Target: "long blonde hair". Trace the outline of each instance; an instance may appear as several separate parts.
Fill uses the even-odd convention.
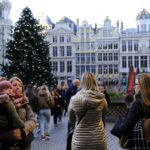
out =
[[[11,84],[12,83],[15,81],[18,81],[21,85],[22,86],[22,90],[24,93],[24,85],[21,79],[16,76],[13,77],[9,80]]]
[[[150,109],[150,74],[141,74],[137,76],[137,77],[139,83],[141,95],[142,100],[142,104],[144,108],[145,108],[149,107]]]
[[[95,75],[89,72],[85,72],[85,74],[84,72],[81,79],[81,83],[80,87],[81,89],[90,90],[94,90],[99,91],[98,85],[97,84]]]

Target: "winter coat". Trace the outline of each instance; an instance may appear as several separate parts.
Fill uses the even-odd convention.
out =
[[[142,148],[142,150],[149,150],[150,148],[150,142],[145,142],[147,141],[143,138],[142,138],[140,134],[132,135],[132,133],[136,133],[140,132],[135,130],[139,127],[139,125],[141,120],[145,118],[150,118],[150,111],[149,112],[145,112],[145,111],[142,107],[141,100],[137,99],[139,100],[135,100],[132,105],[128,112],[127,116],[124,121],[117,126],[116,130],[113,131],[113,134],[116,135],[124,135],[129,134],[130,136],[130,141],[128,147],[129,147],[133,150],[141,150],[141,146]],[[148,109],[150,110],[150,108]],[[132,139],[133,138],[135,139]]]
[[[65,95],[66,99],[67,105],[69,105],[70,100],[72,96],[73,96],[78,92],[78,88],[72,84],[67,90],[66,93],[66,97]]]
[[[24,128],[24,123],[20,118],[15,107],[15,106],[10,98],[7,94],[4,94],[0,95],[0,130],[4,130],[7,131],[19,128],[22,129]]]
[[[106,142],[106,138],[104,126],[102,119],[102,113],[103,109],[107,109],[108,108],[107,103],[105,99],[103,94],[99,92],[95,91],[87,90],[80,90],[76,95],[72,97],[70,102],[68,112],[69,110],[69,119],[71,124],[75,126],[75,129],[72,140],[72,150],[105,150],[107,149]],[[87,112],[86,113],[78,125],[77,124],[78,121],[85,111],[87,108]]]
[[[55,105],[54,100],[50,94],[50,92],[49,92],[47,87],[45,86],[43,86],[39,89],[38,94],[38,107],[39,111],[41,109],[52,109],[54,106]]]
[[[147,115],[142,107],[141,101],[139,100],[135,100],[130,109],[129,110],[127,117],[126,117],[124,122],[120,124],[120,127],[119,125],[116,131],[119,135],[125,134],[130,132],[138,121],[143,118],[148,118],[150,117],[150,113],[148,114]]]
[[[32,135],[33,136],[33,134],[30,134],[26,135],[27,131],[28,132],[32,133],[33,131],[36,127],[36,119],[30,105],[29,106],[29,102],[26,96],[22,101],[20,101],[17,108],[16,108],[19,115],[19,116],[23,121],[25,125],[24,129],[22,130],[25,132],[22,132],[22,140],[16,141],[18,140],[13,140],[13,130],[9,131],[4,131],[0,130],[0,140],[2,144],[3,149],[9,149],[9,147],[13,147],[16,142],[23,145],[24,144],[28,144],[25,146],[27,146],[32,142],[33,138],[34,137],[29,137],[28,135]]]
[[[36,113],[38,113],[38,99],[37,95],[34,94],[33,91],[28,88],[26,91],[26,96],[28,97],[30,106],[31,106],[32,110]]]

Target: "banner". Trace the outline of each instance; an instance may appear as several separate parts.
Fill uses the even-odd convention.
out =
[[[127,85],[127,89],[126,94],[128,95],[132,93],[133,91],[134,84],[135,80],[135,74],[133,66],[130,66],[129,71],[128,80]]]

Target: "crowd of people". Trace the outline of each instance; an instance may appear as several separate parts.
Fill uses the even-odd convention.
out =
[[[64,82],[59,83],[55,88],[51,89],[46,85],[39,86],[39,87],[31,85],[24,86],[23,82],[17,77],[13,77],[9,80],[3,77],[0,78],[0,150],[31,150],[31,144],[34,138],[33,130],[39,128],[41,139],[43,141],[51,139],[51,116],[53,116],[53,121],[54,127],[58,127],[58,122],[61,122],[62,116],[66,116],[68,113],[68,130],[66,142],[66,150],[81,150],[85,149],[96,150],[107,150],[105,126],[106,123],[105,118],[111,104],[110,98],[104,85],[98,85],[96,79],[95,75],[89,72],[83,74],[81,80],[75,78],[70,86],[69,86]],[[148,74],[137,75],[135,82],[134,95],[127,95],[125,101],[127,105],[128,112],[126,118],[124,118],[122,122],[117,123],[111,131],[113,135],[117,136],[119,140],[123,137],[130,134],[130,138],[126,139],[126,148],[130,150],[146,150],[150,149],[150,138],[144,138],[148,137],[143,128],[143,138],[136,137],[137,124],[139,124],[144,121],[144,125],[149,132],[150,128],[150,107],[150,75]],[[71,130],[73,129],[72,136],[69,136]]]
[[[18,77],[14,77],[10,79],[6,79],[5,77],[0,77],[0,150],[31,150],[31,144],[34,138],[34,134],[33,131],[38,128],[40,132],[41,140],[43,141],[51,139],[50,131],[51,127],[51,119],[53,115],[54,126],[57,127],[59,122],[61,122],[63,114],[65,116],[68,110],[68,105],[71,97],[75,91],[77,91],[79,84],[79,79],[74,80],[72,85],[69,88],[66,83],[62,82],[54,88],[50,90],[47,85],[43,85],[38,87],[30,84],[26,86],[24,86],[22,81]]]
[[[22,81],[17,77],[12,77],[9,81],[4,78],[1,78],[0,85],[0,135],[0,149],[5,150],[16,150],[14,149],[30,150],[31,148],[31,143],[34,138],[33,131],[36,127],[36,119],[32,110],[28,102],[28,99],[24,93],[24,87]]]

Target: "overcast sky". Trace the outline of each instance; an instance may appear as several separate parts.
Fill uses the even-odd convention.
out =
[[[30,8],[35,18],[38,18],[43,13],[44,13],[49,16],[54,23],[58,21],[64,16],[68,17],[76,23],[76,19],[79,18],[81,25],[81,23],[85,18],[93,27],[96,22],[98,27],[99,27],[103,24],[103,20],[108,16],[112,21],[113,26],[115,24],[117,20],[123,20],[125,28],[129,28],[136,27],[136,17],[140,11],[141,12],[144,7],[149,13],[150,11],[150,0],[9,0],[12,4],[11,14],[11,18],[14,24],[18,19],[21,13],[23,8],[27,6]]]

